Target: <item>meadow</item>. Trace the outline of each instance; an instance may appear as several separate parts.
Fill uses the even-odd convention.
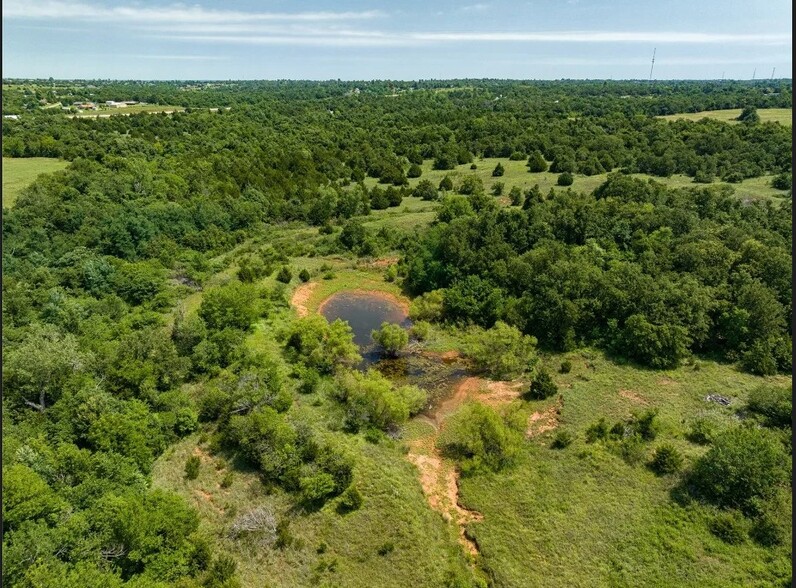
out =
[[[707,118],[728,122],[734,124],[738,124],[737,118],[741,113],[743,109],[728,109],[724,110],[711,110],[693,113],[682,113],[671,115],[666,115],[657,117],[666,120],[675,120],[682,119],[695,121]],[[788,126],[792,126],[792,108],[762,108],[757,110],[761,122],[773,122]]]
[[[2,172],[3,177],[2,188],[2,202],[3,208],[12,207],[22,191],[34,181],[41,174],[59,171],[65,168],[70,163],[65,161],[51,158],[36,157],[32,158],[11,158],[3,157]]]

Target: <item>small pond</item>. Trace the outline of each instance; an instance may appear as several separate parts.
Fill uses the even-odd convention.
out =
[[[339,318],[347,322],[352,327],[354,343],[358,345],[367,365],[379,360],[379,353],[371,337],[371,331],[380,329],[382,322],[395,323],[407,328],[412,324],[401,306],[392,301],[387,297],[378,293],[374,293],[354,291],[342,291],[332,296],[321,305],[320,312],[330,323]]]
[[[409,329],[411,323],[402,307],[380,292],[342,291],[333,295],[324,302],[318,310],[330,322],[340,319],[348,322],[352,329],[355,343],[359,346],[363,360],[357,368],[364,370],[374,367],[398,385],[413,384],[425,389],[429,395],[429,409],[438,401],[450,393],[453,386],[468,374],[466,367],[459,359],[448,361],[430,353],[423,353],[417,350],[417,342],[411,341],[408,349],[395,358],[382,358],[378,347],[371,338],[371,332],[380,328],[383,322],[395,323]]]

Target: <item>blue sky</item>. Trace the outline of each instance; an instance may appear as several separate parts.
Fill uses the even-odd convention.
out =
[[[150,79],[412,79],[482,77],[536,79],[584,78],[599,79],[647,79],[652,55],[656,49],[654,79],[750,79],[755,71],[757,78],[792,76],[792,8],[790,0],[553,0],[373,1],[339,0],[335,2],[303,1],[202,0],[195,3],[94,0],[3,0],[3,77]]]

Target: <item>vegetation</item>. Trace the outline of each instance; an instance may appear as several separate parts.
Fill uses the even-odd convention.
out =
[[[655,83],[474,80],[403,82],[140,82],[19,80],[3,85],[4,135],[4,168],[24,172],[17,191],[3,189],[3,584],[11,586],[244,586],[263,585],[458,586],[596,585],[786,585],[790,583],[791,246],[790,187],[792,148],[788,126],[768,121],[774,109],[790,110],[790,81]],[[349,288],[411,295],[412,346],[404,329],[386,325],[375,334],[388,357],[363,372],[349,325],[316,314],[327,296]],[[136,100],[181,111],[105,118],[69,117],[39,104],[88,100]],[[417,477],[437,462],[445,489],[456,481],[454,505],[473,516],[463,523],[438,516]],[[470,392],[447,395],[461,374],[519,381],[450,409]],[[761,121],[660,120],[661,115],[754,108]],[[430,453],[417,463],[409,459],[420,444]],[[467,539],[480,551],[472,558],[459,545]],[[535,402],[517,397],[521,382]]]

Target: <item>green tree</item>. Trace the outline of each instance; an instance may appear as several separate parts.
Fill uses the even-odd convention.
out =
[[[453,190],[453,182],[449,175],[445,175],[442,179],[439,184],[438,190],[442,191],[449,191]]]
[[[483,469],[497,471],[511,464],[519,449],[521,439],[519,433],[507,426],[496,412],[490,407],[476,402],[467,402],[459,410],[446,420],[437,441],[437,445],[444,454],[456,459],[463,474],[471,474]]]
[[[522,334],[517,328],[498,320],[493,327],[488,330],[475,327],[470,330],[465,339],[464,351],[467,356],[472,359],[475,369],[495,379],[506,379],[518,376],[523,373],[533,371],[538,359],[536,352],[536,339],[530,336]]]
[[[247,331],[258,316],[257,297],[253,286],[235,281],[229,283],[209,290],[204,295],[198,313],[209,329],[220,330],[231,328]]]
[[[701,495],[722,507],[739,508],[747,512],[753,509],[756,500],[769,498],[775,494],[778,488],[785,486],[790,479],[790,458],[785,452],[779,440],[769,431],[738,426],[717,435],[710,449],[696,461],[690,479],[694,489]]]
[[[407,175],[408,178],[416,178],[422,176],[422,168],[417,163],[412,163],[409,168]]]
[[[499,162],[498,162],[492,172],[492,177],[500,177],[504,175],[505,171],[505,169],[503,165]]]
[[[438,192],[431,181],[426,179],[424,179],[419,181],[413,192],[414,196],[420,198],[425,201],[432,201],[438,199]]]
[[[543,156],[539,151],[534,151],[528,158],[527,166],[530,173],[535,173],[544,172],[548,170],[548,165]]]
[[[535,400],[544,400],[558,393],[558,388],[548,370],[544,368],[539,368],[533,378],[530,387],[527,393],[528,397]]]
[[[386,322],[383,322],[380,329],[372,331],[371,335],[373,339],[382,349],[385,354],[391,357],[397,357],[398,353],[408,344],[408,334],[406,330],[399,325]]]
[[[558,176],[557,181],[557,185],[562,186],[571,186],[574,180],[573,175],[569,171],[565,171]]]
[[[282,266],[282,267],[277,275],[277,281],[287,284],[292,280],[292,272],[288,266]]]
[[[755,124],[760,122],[760,117],[757,110],[754,106],[747,106],[743,108],[741,114],[735,119],[741,122],[747,124]]]

